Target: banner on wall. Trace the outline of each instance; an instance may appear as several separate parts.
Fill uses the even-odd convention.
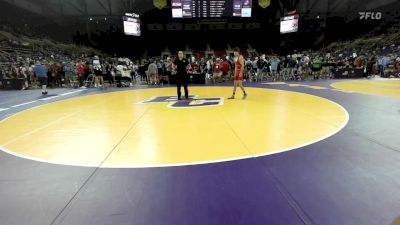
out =
[[[153,0],[153,4],[156,8],[161,9],[167,6],[167,0]]]
[[[259,6],[263,8],[264,9],[268,7],[270,5],[271,1],[272,0],[258,0]]]

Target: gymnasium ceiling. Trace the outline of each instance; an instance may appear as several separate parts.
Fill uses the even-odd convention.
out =
[[[120,16],[126,12],[133,12],[141,14],[147,10],[154,8],[152,0],[0,0],[0,2],[7,2],[40,14],[60,20],[62,18],[74,16],[78,17],[105,16]],[[278,5],[276,1],[279,1],[279,8],[288,8],[284,6],[296,6],[297,10],[304,12],[316,12],[321,13],[328,12],[332,13],[336,12],[365,11],[372,10],[398,1],[396,0],[271,0],[274,5]],[[258,0],[253,0],[253,5],[257,4]]]

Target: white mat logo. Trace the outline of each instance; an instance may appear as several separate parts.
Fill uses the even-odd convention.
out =
[[[224,98],[218,97],[204,98],[200,98],[199,99],[197,95],[190,95],[188,100],[178,100],[176,96],[159,96],[153,97],[147,100],[140,102],[136,104],[141,104],[162,103],[169,103],[167,107],[174,108],[190,108],[203,107],[216,106],[223,105],[224,103]]]
[[[368,19],[375,20],[380,20],[382,17],[382,13],[380,12],[359,12],[360,18],[360,20],[370,20]]]

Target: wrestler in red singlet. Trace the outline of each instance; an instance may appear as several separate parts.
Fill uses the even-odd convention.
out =
[[[243,86],[243,67],[244,61],[243,57],[240,53],[240,50],[236,48],[234,51],[234,54],[237,59],[237,60],[235,63],[235,71],[234,84],[232,96],[227,99],[235,99],[236,87],[239,86],[243,92],[243,98],[242,96],[243,101],[245,98],[246,100],[247,94]]]
[[[235,63],[235,80],[238,81],[242,81],[243,79],[243,73],[242,76],[240,76],[241,68],[242,68],[242,64],[241,64],[239,59],[237,59]]]

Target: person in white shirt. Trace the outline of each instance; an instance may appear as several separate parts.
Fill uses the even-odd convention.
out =
[[[305,72],[307,75],[310,74],[310,59],[308,55],[305,55],[303,59],[304,63],[303,67],[304,67]]]
[[[152,61],[149,65],[147,73],[148,73],[148,79],[150,82],[150,84],[152,84],[156,85],[158,81],[158,68],[156,63],[154,62],[156,61]]]
[[[34,63],[31,63],[31,64],[28,69],[28,73],[30,85],[33,86],[33,85],[36,81],[34,70]]]
[[[28,77],[29,77],[28,74],[28,70],[26,66],[22,63],[21,63],[20,67],[18,69],[18,77],[24,79],[24,84],[22,89],[25,90],[29,88]]]

